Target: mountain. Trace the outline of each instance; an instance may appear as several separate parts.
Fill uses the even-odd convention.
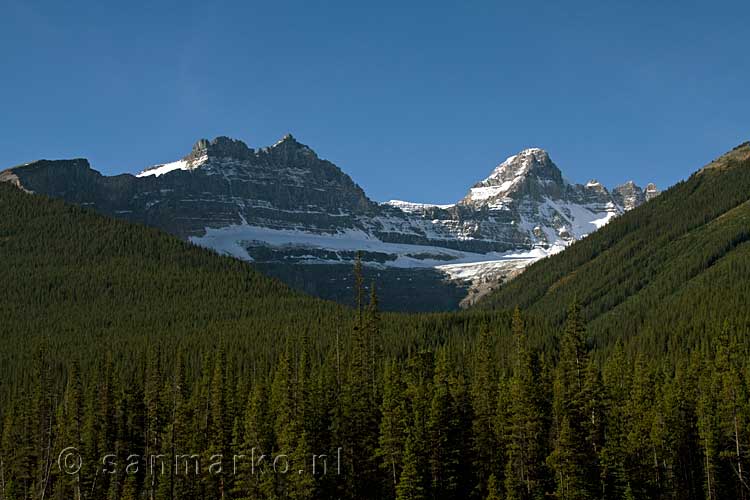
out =
[[[623,498],[622,490],[644,498],[742,498],[744,486],[735,466],[748,464],[748,453],[736,451],[750,417],[744,390],[748,385],[747,299],[750,274],[750,143],[659,197],[630,212],[561,253],[531,267],[529,274],[551,262],[580,259],[580,264],[552,288],[563,289],[581,273],[587,279],[571,292],[586,299],[586,315],[600,306],[595,300],[625,280],[637,305],[609,318],[623,344],[610,351],[599,334],[602,323],[596,317],[588,330],[577,306],[570,307],[565,329],[541,318],[559,319],[570,295],[556,295],[557,303],[521,313],[481,308],[441,314],[380,314],[371,306],[361,316],[353,309],[297,293],[255,271],[254,266],[190,244],[160,230],[101,215],[91,210],[0,184],[0,319],[0,413],[3,498],[70,498],[145,497],[220,499],[236,492],[250,498],[397,498],[402,491],[416,491],[426,497],[481,499],[498,495],[494,472],[481,476],[473,471],[505,470],[515,491],[527,493],[524,470],[534,470],[536,497],[561,496],[557,471],[581,470],[576,479],[583,497]],[[259,482],[247,461],[224,481],[215,481],[210,474],[152,474],[154,481],[143,481],[132,472],[103,474],[100,467],[75,467],[103,452],[112,471],[155,450],[162,458],[179,449],[179,466],[196,464],[202,472],[217,462],[216,450],[228,450],[220,464],[233,467],[234,449],[256,448],[259,454],[286,449],[336,458],[326,463],[345,473],[301,481]],[[534,445],[499,441],[491,423],[500,422],[509,428],[570,429],[570,417],[576,419],[571,439],[540,431]],[[466,456],[466,464],[439,468],[451,481],[430,481],[428,464],[436,449],[443,456]],[[524,461],[530,468],[515,467],[508,449],[533,449]],[[660,284],[639,298],[643,268]],[[60,473],[49,473],[56,456],[74,457]],[[625,246],[603,261],[596,257],[624,241]],[[586,445],[588,433],[596,436],[597,446],[572,446],[573,438]],[[597,433],[586,432],[590,414],[596,416]],[[408,409],[420,409],[429,419],[411,418]],[[583,340],[586,331],[596,333],[590,350]],[[709,487],[704,479],[707,462],[713,472]],[[575,366],[586,366],[582,385]],[[591,267],[605,276],[602,287]],[[423,440],[412,452],[413,435]],[[579,251],[593,241],[591,254]],[[670,291],[665,300],[652,291]],[[603,302],[617,300],[619,290]],[[645,316],[659,321],[638,323]]]
[[[104,214],[157,227],[202,246],[255,263],[262,270],[310,293],[343,301],[351,296],[341,284],[347,283],[351,265],[359,252],[368,268],[366,279],[376,279],[385,289],[382,295],[385,308],[454,309],[459,301],[469,302],[491,289],[497,282],[517,274],[528,264],[556,252],[599,228],[617,215],[644,202],[656,189],[642,190],[630,182],[610,192],[595,180],[584,185],[568,182],[543,149],[527,149],[505,160],[454,205],[434,205],[396,201],[376,203],[346,174],[289,134],[272,146],[255,150],[241,141],[225,137],[198,140],[189,154],[179,160],[150,167],[135,175],[102,176],[83,159],[34,162],[0,172],[0,178],[30,192],[41,193],[92,208]]]
[[[618,205],[622,207],[626,210],[632,209],[653,198],[658,195],[658,191],[654,183],[647,184],[646,188],[642,189],[636,185],[633,181],[629,181],[613,189],[612,196]]]
[[[638,332],[649,346],[659,352],[670,346],[696,344],[708,334],[715,334],[726,320],[741,328],[750,328],[750,318],[747,314],[747,298],[750,294],[750,143],[745,143],[722,156],[653,200],[623,215],[592,235],[570,246],[566,251],[532,265],[519,277],[501,286],[479,304],[486,308],[520,308],[548,318],[556,325],[563,321],[559,305],[579,300],[590,321],[589,330],[596,344],[609,344],[618,338]]]

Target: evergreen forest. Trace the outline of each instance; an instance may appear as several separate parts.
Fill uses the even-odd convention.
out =
[[[365,281],[360,264],[352,268],[354,308],[309,297],[255,271],[252,265],[202,249],[157,230],[98,215],[92,211],[0,184],[0,500],[271,499],[567,499],[739,499],[750,499],[750,357],[748,297],[750,278],[750,165],[743,147],[555,256],[539,262],[468,311],[444,313],[380,313],[377,283]]]

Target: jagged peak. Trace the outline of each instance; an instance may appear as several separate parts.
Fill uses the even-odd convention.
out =
[[[523,150],[518,154],[521,155],[541,155],[548,156],[548,155],[547,151],[542,148],[534,147],[530,147],[532,148],[527,148]]]
[[[494,169],[490,177],[490,178],[505,171],[510,167],[523,168],[521,169],[528,170],[535,164],[546,164],[550,162],[549,154],[543,149],[534,147],[525,149],[516,154],[509,157]]]
[[[248,147],[245,142],[225,136],[219,136],[210,141],[207,139],[199,139],[194,145],[190,154],[183,158],[185,161],[195,160],[202,157],[215,157],[219,158],[224,157],[243,159],[248,158],[254,154],[254,150]]]
[[[151,175],[158,176],[176,170],[193,170],[213,159],[227,158],[237,160],[246,160],[253,161],[258,159],[260,155],[279,155],[287,159],[293,156],[301,156],[316,159],[317,155],[311,148],[297,141],[292,134],[288,133],[273,145],[256,150],[247,146],[245,142],[225,136],[219,136],[211,140],[202,138],[195,142],[190,153],[178,161],[154,165],[137,174],[138,178]]]
[[[278,153],[287,155],[290,154],[299,154],[310,157],[317,158],[316,153],[308,146],[299,142],[291,133],[287,133],[279,140],[271,146],[262,150],[271,153]]]
[[[540,163],[549,161],[549,154],[543,149],[534,147],[525,149],[514,155],[508,157],[494,169],[490,177],[493,175],[498,173],[510,166],[521,163],[522,164],[527,165],[534,161],[540,162]]]
[[[247,146],[243,141],[224,136],[219,136],[211,140],[202,138],[195,142],[190,153],[178,161],[155,165],[140,172],[137,177],[155,176],[157,177],[176,170],[184,170],[189,171],[197,168],[212,158],[232,158],[241,160],[250,159],[255,155],[255,151]]]
[[[278,147],[285,144],[300,144],[294,137],[291,133],[287,133],[279,140],[270,147]]]
[[[533,171],[539,168],[547,168],[551,167],[555,172],[555,177],[561,177],[561,173],[550,159],[549,155],[544,149],[536,147],[532,147],[523,150],[517,154],[509,157],[495,168],[487,178],[477,185],[490,185],[499,182],[507,182],[513,180],[518,180],[527,176]]]
[[[534,177],[546,182],[563,186],[565,182],[560,171],[550,158],[547,152],[543,148],[534,147],[525,149],[509,157],[496,167],[488,177],[473,186],[466,197],[462,201],[462,203],[478,202],[483,203],[508,197],[521,188],[529,177]]]
[[[614,187],[613,190],[614,192],[633,191],[643,191],[658,192],[658,188],[654,183],[650,183],[646,184],[645,188],[642,188],[632,180],[629,180],[625,182]]]
[[[642,188],[636,184],[633,180],[629,180],[621,184],[616,185],[613,189],[613,193],[622,193],[631,192],[642,191]]]

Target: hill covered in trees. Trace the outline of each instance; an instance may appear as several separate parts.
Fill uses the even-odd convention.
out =
[[[726,318],[745,329],[750,328],[750,310],[747,306],[750,295],[750,144],[746,142],[647,203],[623,215],[560,254],[540,261],[487,297],[481,307],[506,309],[516,307],[549,318],[553,324],[561,324],[564,316],[561,306],[576,299],[580,302],[589,321],[589,332],[596,347],[612,346],[616,340],[637,334],[642,349],[657,355],[692,347],[717,333]]]
[[[716,296],[707,301],[706,335],[693,334],[690,350],[653,351],[641,340],[648,324],[635,322],[613,325],[611,347],[586,343],[588,335],[599,331],[597,303],[582,293],[570,293],[545,309],[529,299],[522,310],[488,309],[444,314],[380,314],[375,286],[363,282],[361,269],[353,269],[355,309],[308,297],[254,271],[251,265],[192,246],[159,231],[100,216],[90,211],[0,184],[0,499],[312,499],[316,498],[385,499],[513,499],[748,498],[750,415],[747,393],[750,369],[746,324],[738,320],[743,299],[728,282],[724,299],[735,304],[719,310]],[[699,193],[705,184],[725,205],[742,195],[733,162],[705,175],[730,174],[732,189],[720,193],[718,181],[700,183],[688,193]],[[680,332],[681,324],[670,316],[661,331]],[[720,296],[722,288],[699,281],[692,284]],[[636,211],[621,220],[649,225]],[[698,317],[696,311],[676,310],[673,316]],[[696,199],[694,210],[706,211],[705,197]],[[715,236],[707,235],[699,241],[708,246]],[[679,281],[684,265],[670,274]],[[716,238],[726,235],[717,223]]]

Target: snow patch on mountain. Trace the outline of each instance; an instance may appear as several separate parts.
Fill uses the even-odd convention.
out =
[[[366,265],[378,267],[413,268],[436,268],[451,276],[457,272],[452,266],[457,264],[479,266],[507,261],[516,263],[533,261],[561,250],[565,245],[556,245],[549,248],[538,247],[525,251],[475,253],[437,246],[385,242],[361,230],[349,229],[327,233],[313,232],[297,229],[276,229],[250,225],[244,219],[242,223],[220,228],[206,228],[206,235],[190,237],[192,243],[245,260],[252,261],[247,249],[259,245],[285,250],[296,249],[340,251],[351,253],[358,252],[375,252],[391,256],[383,263],[365,262]],[[340,263],[341,260],[310,259],[310,263],[324,264],[333,262]]]
[[[462,202],[467,203],[477,203],[481,205],[491,200],[497,205],[504,206],[503,202],[497,202],[509,197],[529,176],[532,169],[535,165],[543,165],[551,161],[546,152],[539,148],[529,148],[509,157],[494,169],[489,176],[471,188]],[[549,179],[540,179],[541,182],[545,182]]]
[[[400,200],[390,200],[382,203],[384,205],[392,206],[400,209],[405,212],[412,213],[419,212],[423,212],[428,209],[436,208],[441,209],[448,209],[456,205],[454,204],[439,204],[419,203]]]
[[[506,181],[498,186],[484,186],[471,188],[468,198],[474,201],[481,201],[498,197],[503,194],[507,193],[514,184],[514,181]]]
[[[142,177],[153,176],[158,177],[173,171],[180,170],[191,170],[203,164],[209,159],[206,155],[197,159],[188,161],[184,159],[147,168],[136,175],[136,177]]]

